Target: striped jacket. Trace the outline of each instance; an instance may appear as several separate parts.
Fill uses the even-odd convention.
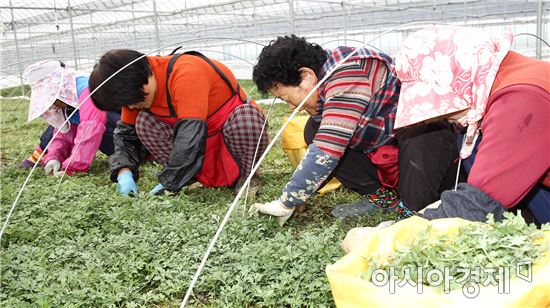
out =
[[[319,87],[319,99],[317,107],[319,114],[316,120],[321,122],[319,130],[315,137],[314,142],[321,150],[335,157],[341,157],[348,146],[356,151],[373,152],[377,147],[387,144],[394,144],[393,130],[400,86],[400,81],[396,78],[392,57],[367,49],[363,47],[335,71],[331,72],[331,76]],[[355,49],[348,47],[339,47],[331,52],[328,59],[323,66],[318,78],[322,79],[337,63],[351,53]]]
[[[340,47],[332,51],[328,51],[328,58],[318,75],[319,80],[330,74],[326,81],[320,86],[318,92],[319,100],[317,106],[318,115],[313,118],[321,122],[319,129],[305,156],[284,189],[280,199],[283,204],[290,208],[303,204],[320,186],[329,176],[336,167],[340,159],[348,147],[354,150],[369,153],[381,146],[396,143],[393,134],[393,129],[400,87],[400,82],[396,77],[392,59],[383,53],[378,53],[368,49],[361,49],[337,69],[333,70],[339,61],[355,50],[349,47]]]

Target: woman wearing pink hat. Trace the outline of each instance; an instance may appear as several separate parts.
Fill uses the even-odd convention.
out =
[[[550,166],[550,63],[526,57],[510,50],[513,36],[509,31],[497,39],[491,40],[479,29],[442,26],[432,26],[414,33],[404,41],[400,54],[396,59],[397,76],[402,82],[395,123],[398,134],[400,128],[444,118],[465,130],[465,136],[460,154],[469,172],[467,183],[460,183],[457,189],[442,192],[440,207],[425,210],[423,216],[429,219],[449,217],[459,217],[471,220],[485,221],[487,213],[493,213],[498,220],[504,211],[525,204],[539,223],[550,222],[550,196],[548,171]]]
[[[54,138],[43,157],[42,162],[45,166],[45,175],[61,175],[64,169],[69,176],[74,172],[86,172],[92,163],[98,149],[110,156],[113,152],[113,130],[121,114],[117,112],[108,113],[98,110],[89,98],[83,101],[89,95],[88,76],[84,73],[67,68],[61,61],[42,61],[31,65],[24,71],[24,77],[29,81],[31,88],[31,95],[28,116],[28,122],[41,117],[50,125],[43,134],[41,138],[41,143],[30,157],[22,162],[21,166],[25,168],[32,167],[58,129],[60,133]]]

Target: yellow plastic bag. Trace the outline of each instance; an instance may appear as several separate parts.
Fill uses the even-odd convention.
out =
[[[289,159],[293,167],[296,168],[302,159],[308,147],[304,140],[304,127],[310,116],[295,116],[289,123],[288,125],[282,133],[282,147]],[[321,194],[325,194],[340,187],[341,183],[335,178],[333,178],[321,188],[317,192]],[[286,117],[283,121],[283,124],[286,120]]]
[[[361,278],[362,273],[366,272],[369,266],[364,257],[386,256],[395,250],[398,242],[403,244],[431,225],[433,232],[452,235],[457,233],[459,227],[470,222],[457,218],[441,219],[429,221],[419,217],[411,217],[384,229],[373,229],[373,233],[365,241],[361,246],[356,248],[332,265],[327,266],[326,271],[336,305],[340,307],[463,307],[467,306],[473,307],[550,307],[550,252],[546,252],[532,267],[532,283],[517,277],[509,280],[509,294],[498,294],[498,285],[479,286],[479,294],[474,298],[467,298],[461,289],[452,290],[447,294],[428,286],[423,286],[422,292],[418,292],[417,288],[407,283],[404,287],[399,287],[396,279],[394,294],[390,294],[390,289],[389,277],[387,284],[377,286],[368,280]],[[543,240],[550,244],[550,231],[544,231],[545,236]]]

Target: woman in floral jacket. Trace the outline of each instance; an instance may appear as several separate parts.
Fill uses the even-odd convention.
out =
[[[296,36],[280,37],[262,50],[257,64],[254,68],[253,79],[261,91],[267,92],[286,101],[291,108],[295,108],[324,76],[329,76],[305,103],[303,108],[312,116],[306,125],[305,132],[306,143],[310,143],[306,154],[279,198],[269,203],[253,205],[250,210],[279,217],[282,224],[291,216],[296,207],[303,204],[330,176],[334,176],[347,187],[367,196],[359,202],[337,206],[333,211],[333,216],[346,217],[372,213],[382,208],[387,211],[397,211],[402,217],[410,214],[409,207],[414,210],[417,204],[428,204],[424,199],[432,202],[439,199],[440,177],[444,176],[451,167],[453,149],[456,153],[456,138],[445,123],[437,123],[421,132],[431,132],[417,138],[418,132],[409,130],[396,138],[393,129],[400,86],[400,82],[396,77],[392,58],[380,52],[364,48],[339,47],[333,50],[325,50]],[[373,200],[370,196],[382,186],[387,190],[398,188],[403,202],[394,197],[388,204],[383,197]],[[426,185],[416,189],[418,179],[425,175],[437,187]],[[429,165],[433,158],[447,156],[442,164]],[[417,165],[400,163],[415,159],[425,168],[419,169]],[[340,61],[349,56],[347,60],[339,65]]]

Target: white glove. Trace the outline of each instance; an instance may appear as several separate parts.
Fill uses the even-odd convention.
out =
[[[250,215],[254,215],[258,213],[270,215],[277,217],[280,226],[283,226],[288,219],[293,215],[294,209],[289,209],[284,206],[278,199],[274,200],[274,201],[266,203],[256,203],[251,205],[248,212]]]
[[[50,160],[45,166],[44,168],[46,176],[47,175],[52,175],[57,172],[60,171],[61,167],[61,165],[59,161],[57,160]]]

